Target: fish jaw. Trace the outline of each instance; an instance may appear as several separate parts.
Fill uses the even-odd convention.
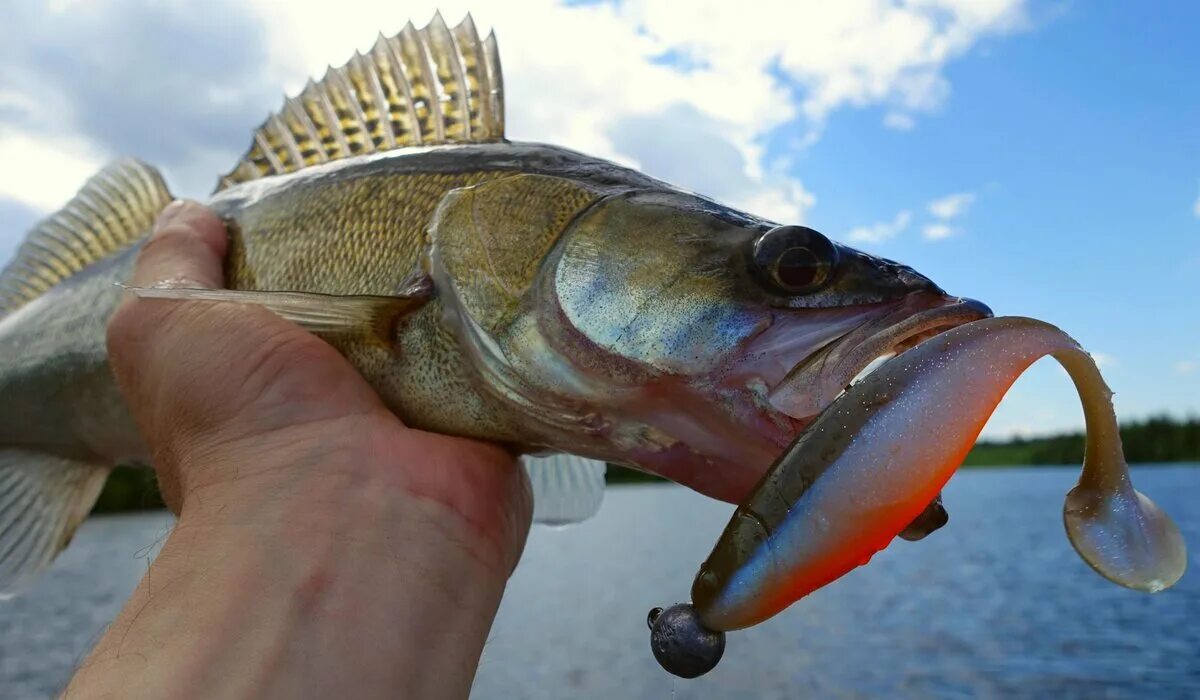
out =
[[[794,418],[809,421],[827,406],[863,372],[938,333],[963,324],[991,316],[991,310],[976,300],[913,293],[894,309],[870,323],[863,325],[798,366],[772,390],[769,400],[776,409]]]
[[[780,455],[854,379],[879,359],[892,356],[925,336],[990,315],[990,310],[978,302],[929,293],[914,293],[896,303],[799,313],[778,312],[771,325],[746,343],[740,353],[716,371],[687,381],[667,380],[648,389],[642,397],[626,406],[624,411],[669,437],[667,449],[639,450],[626,456],[626,461],[719,500],[737,504],[746,497]]]
[[[676,334],[663,334],[689,350],[644,362],[613,350],[600,334],[580,325],[556,302],[561,296],[548,275],[535,286],[530,304],[497,335],[482,327],[458,304],[451,284],[439,284],[449,327],[457,328],[469,364],[476,370],[480,387],[522,419],[521,447],[528,452],[559,451],[630,466],[668,479],[710,497],[732,503],[741,502],[792,440],[867,366],[939,330],[991,314],[983,305],[933,291],[917,291],[888,302],[813,309],[769,308],[724,303],[695,318],[712,326],[683,325]],[[814,387],[819,393],[807,398],[799,391]],[[694,367],[678,358],[697,357]],[[434,255],[435,281],[439,269]]]
[[[742,501],[776,459],[846,385],[876,358],[897,352],[915,339],[952,325],[991,315],[984,305],[939,294],[915,293],[895,303],[801,311],[779,310],[724,363],[696,376],[663,375],[639,378],[637,384],[608,396],[601,410],[609,450],[605,460],[631,465],[730,504]],[[792,403],[785,412],[776,404],[779,395],[793,396],[797,387],[826,386],[826,393],[804,401],[805,413]],[[578,351],[588,341],[579,338],[570,340],[577,356],[596,350]],[[593,406],[602,402],[593,396]]]

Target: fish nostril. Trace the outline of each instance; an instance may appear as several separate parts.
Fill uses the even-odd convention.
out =
[[[981,301],[968,298],[962,298],[961,303],[967,307],[979,313],[982,318],[990,318],[994,316],[992,309]]]

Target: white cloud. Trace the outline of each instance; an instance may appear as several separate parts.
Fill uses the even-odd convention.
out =
[[[806,221],[806,211],[816,203],[816,197],[805,189],[802,183],[796,180],[787,178],[781,178],[776,182],[767,182],[757,190],[738,197],[740,204],[748,211],[772,220],[793,223]]]
[[[862,226],[854,228],[846,235],[851,242],[866,244],[879,244],[887,241],[904,231],[908,226],[911,220],[911,212],[902,209],[891,221],[878,222],[869,226]]]
[[[911,115],[899,112],[890,112],[884,116],[883,124],[888,128],[899,131],[907,131],[913,129],[916,123],[914,118]]]
[[[809,128],[809,142],[816,139],[823,121],[834,111],[845,106],[885,105],[896,113],[892,126],[913,120],[911,113],[937,109],[949,91],[941,69],[983,37],[1019,29],[1024,21],[1023,0],[939,0],[898,7],[884,0],[850,3],[775,1],[757,4],[749,17],[744,6],[717,0],[701,0],[681,13],[677,2],[645,0],[568,7],[546,0],[504,3],[503,10],[473,8],[479,27],[494,27],[502,47],[511,137],[562,144],[639,167],[660,159],[652,138],[638,150],[619,147],[613,131],[631,118],[665,136],[675,128],[673,105],[687,105],[698,117],[723,127],[717,141],[686,155],[691,172],[710,170],[709,151],[728,143],[742,152],[740,171],[721,173],[733,186],[725,188],[708,172],[700,188],[685,178],[674,182],[743,208],[768,207],[755,213],[797,223],[813,199],[800,181],[783,175],[760,146],[767,133],[797,119]],[[390,0],[345,0],[334,17],[323,11],[305,12],[306,2],[256,0],[269,17],[267,40],[276,66],[295,90],[308,75],[363,43],[362,16],[397,28],[410,15],[420,24],[439,4],[446,19],[455,23],[471,3],[395,3]],[[687,56],[686,66],[675,66],[659,59],[665,55]],[[752,41],[745,32],[730,29],[753,25]],[[743,186],[744,177],[753,179],[754,188]]]
[[[960,233],[960,229],[949,223],[964,216],[976,199],[974,192],[965,191],[950,194],[932,201],[926,207],[929,214],[936,220],[926,224],[922,228],[922,237],[928,241],[940,241]]]
[[[901,5],[885,0],[844,3],[774,0],[748,7],[722,0],[700,0],[681,12],[677,2],[646,0],[566,6],[550,0],[528,0],[489,4],[474,0],[395,2],[391,0],[341,0],[332,14],[324,0],[255,0],[202,11],[178,1],[96,0],[54,6],[23,6],[9,22],[10,33],[36,42],[0,52],[0,73],[18,101],[60,114],[58,129],[39,132],[39,151],[73,155],[64,177],[23,179],[8,168],[0,195],[45,209],[64,200],[91,159],[133,150],[150,156],[186,194],[202,195],[219,171],[233,164],[265,109],[264,90],[296,93],[306,80],[372,43],[375,32],[396,33],[409,18],[421,26],[439,6],[450,24],[471,9],[482,32],[494,26],[502,49],[510,138],[561,144],[660,174],[674,157],[674,183],[781,221],[800,223],[815,198],[765,146],[768,135],[787,123],[799,125],[799,145],[815,142],[825,119],[841,108],[876,106],[885,109],[888,128],[910,128],[917,115],[939,108],[950,92],[943,68],[986,38],[1025,29],[1024,0],[921,0]],[[209,44],[228,36],[204,61],[181,56],[179,66],[166,67],[154,44]],[[15,67],[30,68],[28,56],[50,57],[74,55],[69,71],[19,76]],[[679,128],[678,114],[691,115],[687,127],[708,141],[682,153],[664,137]],[[72,75],[104,78],[87,95],[69,80]],[[622,138],[622,130],[636,122],[649,138]],[[123,38],[128,27],[141,28],[156,41]],[[172,104],[174,119],[149,108]],[[689,57],[677,66],[661,58],[672,55]],[[90,141],[87,147],[65,146],[72,138]],[[26,115],[45,125],[46,113]],[[129,89],[122,91],[111,84],[120,78]],[[0,102],[0,126],[6,121],[4,104]],[[120,62],[105,53],[120,49]],[[75,34],[60,31],[66,22]],[[245,141],[228,136],[245,132]]]
[[[957,231],[949,225],[942,223],[931,223],[922,227],[922,236],[927,240],[933,241],[940,240],[953,236]]]
[[[936,218],[945,221],[955,219],[965,214],[976,199],[976,195],[971,192],[961,192],[947,195],[931,202],[927,207],[930,214]]]
[[[1176,372],[1181,375],[1192,375],[1197,371],[1198,367],[1196,362],[1188,360],[1176,362],[1174,367]]]
[[[27,2],[5,8],[6,41],[0,44],[0,131],[39,153],[60,153],[71,161],[103,161],[119,155],[137,156],[164,170],[177,193],[206,196],[221,171],[229,168],[249,143],[250,132],[282,97],[281,83],[272,71],[260,38],[263,20],[236,0],[211,0],[203,5],[175,0],[70,0],[54,4]],[[34,178],[0,190],[0,198],[38,209],[59,207],[79,181]],[[6,152],[3,165],[10,175],[14,169]],[[209,154],[220,155],[217,166],[210,163]],[[180,46],[205,48],[181,52]]]
[[[1090,352],[1091,357],[1097,366],[1102,369],[1107,368],[1111,369],[1119,365],[1118,360],[1113,356],[1107,353],[1101,352]]]
[[[79,138],[50,140],[19,131],[0,127],[0,151],[3,155],[3,165],[0,169],[0,197],[15,200],[43,213],[58,209],[105,161],[87,141]]]

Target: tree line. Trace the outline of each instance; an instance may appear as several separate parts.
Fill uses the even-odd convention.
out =
[[[1166,415],[1122,423],[1120,432],[1126,460],[1130,463],[1200,462],[1200,417],[1174,418]],[[977,443],[964,462],[966,466],[1035,465],[1080,464],[1083,458],[1085,439],[1083,431],[1033,438],[1018,437],[1003,441],[988,440]]]

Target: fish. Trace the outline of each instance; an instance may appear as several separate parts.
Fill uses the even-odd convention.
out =
[[[557,146],[506,139],[503,79],[495,33],[481,38],[470,16],[451,29],[438,14],[421,30],[411,23],[292,96],[253,133],[250,147],[204,202],[226,222],[230,245],[224,271],[228,289],[125,289],[133,264],[159,212],[175,199],[157,169],[130,157],[103,168],[60,210],[37,224],[0,275],[0,592],[13,592],[50,564],[85,518],[113,465],[151,462],[113,378],[104,344],[107,321],[125,294],[260,305],[310,330],[339,350],[408,426],[499,443],[524,456],[540,522],[565,523],[587,518],[600,504],[606,462],[632,466],[733,504],[745,499],[779,456],[865,368],[947,330],[992,315],[982,303],[951,295],[911,267],[846,246],[807,226],[770,221],[613,163]],[[930,516],[913,518],[913,539],[945,522],[936,494],[928,493]]]

